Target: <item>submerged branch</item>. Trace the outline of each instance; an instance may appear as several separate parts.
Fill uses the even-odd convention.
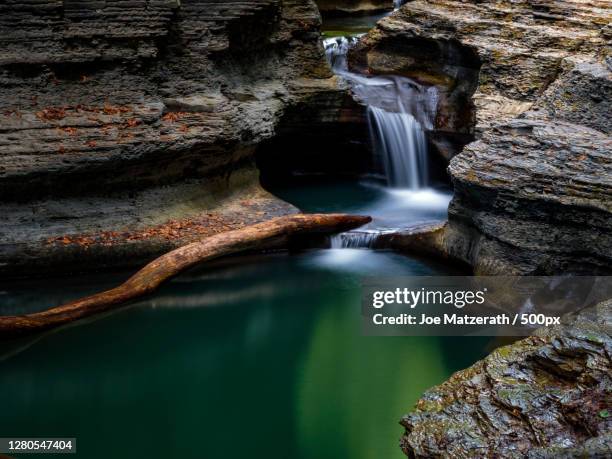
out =
[[[271,244],[286,244],[289,236],[312,233],[331,233],[345,231],[370,222],[370,217],[339,214],[300,214],[276,218],[271,220],[236,230],[218,234],[173,250],[149,263],[118,287],[86,297],[40,312],[19,316],[0,316],[0,338],[37,332],[62,325],[116,308],[155,290],[164,282],[184,271],[202,262],[223,256],[243,251],[270,248]]]

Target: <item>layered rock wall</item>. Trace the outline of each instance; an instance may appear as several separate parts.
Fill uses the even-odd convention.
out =
[[[307,1],[256,0],[243,2],[189,1],[82,2],[41,0],[34,2],[13,2],[0,6],[0,83],[3,89],[0,107],[2,169],[0,173],[0,195],[3,199],[63,192],[70,193],[159,183],[187,177],[199,177],[240,160],[262,139],[270,136],[281,109],[303,91],[298,79],[330,76],[318,46],[319,17],[315,5]]]
[[[612,10],[608,2],[493,1],[465,2],[442,0],[414,0],[383,20],[368,34],[350,57],[353,66],[375,73],[398,73],[438,86],[441,94],[436,125],[438,137],[448,143],[446,133],[473,134],[477,139],[451,161],[449,169],[455,190],[444,240],[446,252],[472,265],[477,273],[502,274],[612,272],[612,146],[610,135],[612,80],[609,41]]]
[[[204,0],[150,0],[119,1],[36,0],[3,2],[0,8],[0,209],[4,217],[0,230],[0,266],[8,270],[24,257],[45,256],[47,240],[72,240],[83,235],[97,242],[99,232],[147,231],[145,223],[159,225],[170,219],[201,218],[207,211],[224,205],[224,201],[205,198],[234,195],[235,187],[250,191],[258,179],[251,164],[255,147],[272,136],[285,109],[336,87],[319,42],[320,17],[315,4],[309,0],[251,0],[243,2]],[[175,202],[175,192],[168,188],[178,184],[196,187],[182,210],[164,208],[163,202]],[[135,208],[148,207],[147,217],[126,211],[122,223],[111,217],[122,201]],[[68,207],[58,205],[58,199],[90,199],[98,218],[92,227],[86,207],[72,201]],[[149,201],[150,195],[164,195],[157,210]],[[251,169],[235,181],[229,178],[238,169]],[[244,223],[262,218],[245,210]],[[206,208],[190,204],[206,202]],[[139,252],[134,248],[120,253]],[[81,253],[86,260],[91,251]],[[113,201],[106,207],[107,196]]]

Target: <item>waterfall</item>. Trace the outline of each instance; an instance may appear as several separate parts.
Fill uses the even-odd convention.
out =
[[[376,231],[365,231],[355,230],[331,236],[330,241],[330,245],[332,249],[343,248],[371,248],[380,233]]]
[[[367,106],[367,117],[374,153],[382,164],[387,182],[387,187],[415,192],[422,191],[428,184],[428,164],[427,143],[425,131],[434,128],[438,97],[436,88],[422,85],[408,78],[395,76],[365,76],[349,71],[347,57],[349,50],[358,42],[360,37],[335,37],[323,40],[327,59],[335,74],[343,78],[349,85],[354,99]],[[382,230],[374,221],[364,229],[347,232],[331,237],[331,248],[371,248]],[[397,0],[393,3],[398,9],[405,1]]]
[[[367,104],[369,128],[375,154],[382,159],[388,186],[395,188],[405,188],[413,190],[421,189],[427,186],[428,168],[427,143],[423,126],[429,129],[433,127],[437,103],[437,93],[435,88],[421,85],[407,78],[397,77],[387,77],[365,78],[361,77],[353,82],[353,92],[357,98]]]
[[[362,35],[358,35],[356,36],[343,36],[328,38],[323,40],[323,44],[327,60],[333,70],[337,73],[348,71],[347,56],[349,49],[356,44]]]
[[[399,77],[378,77],[370,78],[344,73],[343,76],[350,82],[355,98],[367,105],[369,129],[375,155],[382,161],[388,186],[395,188],[404,188],[416,191],[427,186],[428,168],[427,143],[424,129],[432,129],[434,122],[438,96],[435,88],[421,85],[407,78]]]
[[[368,119],[375,152],[382,157],[388,186],[396,188],[407,188],[413,190],[424,188],[427,184],[427,146],[424,132],[417,120],[411,115],[407,113],[399,113],[389,112],[376,107],[368,106]]]

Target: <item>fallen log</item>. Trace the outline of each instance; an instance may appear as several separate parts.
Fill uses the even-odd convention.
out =
[[[370,217],[339,214],[296,214],[277,218],[236,230],[214,235],[171,251],[149,263],[118,287],[89,296],[40,312],[18,316],[0,316],[0,337],[5,338],[47,330],[59,326],[122,306],[157,289],[161,284],[182,272],[202,262],[247,250],[257,250],[285,244],[291,236],[313,233],[331,233],[345,231],[370,222]]]

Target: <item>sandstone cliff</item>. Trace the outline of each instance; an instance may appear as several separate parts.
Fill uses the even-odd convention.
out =
[[[414,0],[383,20],[362,41],[350,56],[352,66],[373,73],[397,73],[438,86],[440,94],[436,126],[430,140],[451,157],[473,135],[476,139],[451,161],[449,170],[456,191],[449,210],[449,222],[444,234],[444,249],[452,256],[471,264],[477,273],[488,274],[582,272],[610,272],[612,268],[612,163],[610,132],[612,81],[610,48],[612,9],[607,1],[484,1]]]
[[[217,231],[293,211],[292,207],[276,201],[259,188],[251,157],[258,143],[272,136],[285,109],[336,87],[319,44],[320,15],[311,0],[252,0],[240,2],[157,0],[113,1],[37,0],[4,2],[0,6],[0,214],[0,270],[13,272],[20,266],[55,264],[86,265],[92,258],[108,264],[138,262],[194,236],[186,228]]]

